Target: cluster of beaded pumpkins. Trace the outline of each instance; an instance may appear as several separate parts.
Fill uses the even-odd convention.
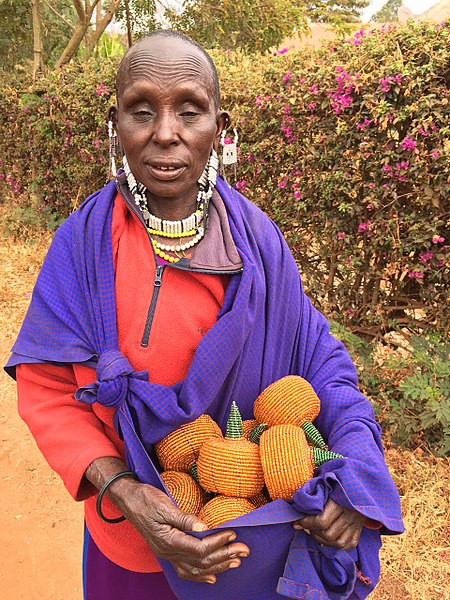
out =
[[[322,437],[312,423],[320,411],[320,401],[310,384],[301,377],[291,375],[276,381],[262,392],[255,401],[254,412],[255,420],[242,421],[237,405],[233,402],[230,413],[225,438],[218,426],[208,415],[204,415],[174,431],[155,445],[156,452],[163,471],[160,476],[180,509],[195,515],[211,528],[247,513],[273,500],[280,499],[291,500],[295,491],[313,476],[315,468],[327,461],[342,456],[328,450]]]

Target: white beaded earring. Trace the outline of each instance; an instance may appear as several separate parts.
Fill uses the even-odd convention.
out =
[[[118,147],[118,143],[117,134],[114,128],[112,120],[109,120],[108,123],[109,151],[109,158],[110,172],[114,178],[117,174],[116,161]]]
[[[234,176],[235,182],[237,175],[236,171],[237,157],[237,151],[238,135],[235,127],[233,130],[234,138],[232,141],[228,141],[227,136],[227,130],[223,129],[221,136],[221,144],[222,148],[221,161],[221,174],[225,180],[225,167],[232,165],[234,172]]]

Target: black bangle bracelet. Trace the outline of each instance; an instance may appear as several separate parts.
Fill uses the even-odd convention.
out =
[[[122,477],[126,476],[130,476],[137,480],[138,478],[135,472],[129,471],[125,471],[114,474],[110,479],[109,478],[106,482],[102,487],[99,492],[96,503],[96,509],[98,514],[101,519],[108,523],[118,523],[123,521],[127,518],[123,516],[116,518],[112,519],[107,517],[103,514],[101,506],[103,497],[109,487],[113,482]]]

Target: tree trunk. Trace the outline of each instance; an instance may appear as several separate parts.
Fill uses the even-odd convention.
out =
[[[79,21],[75,28],[71,38],[68,43],[61,55],[55,64],[55,69],[56,69],[69,62],[73,57],[76,53],[88,29],[89,25],[89,21],[85,22],[81,22]]]
[[[33,72],[32,77],[34,82],[38,74],[43,72],[44,67],[43,58],[42,41],[41,28],[40,11],[39,0],[31,0],[32,8],[32,21],[33,27],[34,49]]]
[[[129,0],[124,0],[125,6],[126,21],[127,29],[127,33],[128,45],[129,49],[133,44],[132,33],[132,28],[130,11],[129,6]]]
[[[112,1],[108,8],[105,12],[102,19],[97,25],[96,30],[92,32],[87,38],[86,43],[86,48],[88,53],[92,53],[101,36],[113,18],[115,13],[119,7],[122,0],[112,0]]]

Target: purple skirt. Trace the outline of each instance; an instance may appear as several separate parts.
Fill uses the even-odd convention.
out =
[[[127,570],[113,563],[100,551],[89,533],[88,529],[85,527],[83,555],[83,578],[84,600],[177,600],[170,587],[163,572],[151,573],[140,573]]]

